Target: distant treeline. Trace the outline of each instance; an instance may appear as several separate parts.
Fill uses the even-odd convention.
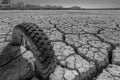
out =
[[[56,6],[52,5],[54,6],[50,5],[42,6],[38,5],[26,4],[22,3],[24,2],[20,2],[16,4],[0,4],[0,10],[79,10],[82,8],[78,6],[74,6],[66,8],[62,6]]]
[[[20,2],[16,4],[0,4],[0,10],[120,10],[120,8],[82,8],[78,6],[67,7],[67,8],[63,6],[47,5],[45,6],[35,5],[29,4],[25,4],[22,2]]]

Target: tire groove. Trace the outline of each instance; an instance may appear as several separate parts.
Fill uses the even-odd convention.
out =
[[[37,73],[37,75],[41,76],[44,80],[47,78],[48,78],[48,77],[52,71],[54,71],[56,64],[56,62],[52,62],[50,61],[55,61],[54,59],[56,58],[53,58],[54,54],[51,43],[49,40],[48,36],[42,31],[44,30],[42,30],[36,25],[32,23],[24,23],[17,25],[14,30],[16,30],[16,29],[21,31],[23,35],[24,38],[24,36],[28,37],[26,38],[29,42],[29,39],[33,44],[35,47],[32,49],[36,48],[34,49],[38,51],[35,52],[38,52],[36,53],[40,55],[33,54],[36,55],[37,59],[35,60],[38,60],[39,63],[36,64],[39,64],[37,65],[42,64],[41,68],[37,68],[39,69]],[[15,36],[14,34],[13,38],[19,37],[20,36]],[[20,35],[22,34],[20,33],[19,33]],[[16,33],[17,35],[17,32]]]

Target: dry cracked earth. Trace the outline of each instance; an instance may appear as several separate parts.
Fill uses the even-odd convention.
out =
[[[57,60],[57,65],[54,70],[49,76],[50,80],[120,80],[120,16],[118,15],[107,15],[81,14],[74,14],[54,15],[45,16],[33,15],[11,15],[5,14],[1,16],[0,17],[0,49],[2,53],[1,54],[2,55],[4,51],[2,52],[2,51],[5,47],[11,40],[12,33],[14,26],[20,23],[25,22],[31,22],[37,24],[46,34],[49,38],[53,47],[53,49],[55,52],[55,56]],[[19,75],[20,74],[25,77],[24,75],[34,77],[30,80],[40,80],[31,75],[33,69],[30,65],[29,61],[28,61],[20,55],[18,56],[13,58],[11,57],[12,61],[8,63],[3,66],[0,66],[0,68],[5,66],[4,70],[8,68],[5,65],[8,65],[11,67],[13,63],[16,65],[15,68],[13,68],[6,70],[6,71],[2,77],[8,76],[8,79],[4,79],[7,80],[18,80],[18,77],[14,77]],[[23,53],[25,49],[20,47],[21,51],[21,53]],[[12,74],[10,71],[13,70]],[[12,78],[10,79],[11,74]],[[27,65],[27,69],[26,71],[26,67]],[[0,80],[2,80],[2,78],[0,78]]]

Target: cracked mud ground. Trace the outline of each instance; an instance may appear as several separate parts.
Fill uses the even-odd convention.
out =
[[[11,37],[14,26],[20,23],[25,22],[31,22],[37,24],[46,34],[48,36],[52,46],[55,53],[55,57],[57,58],[57,65],[53,72],[49,75],[50,80],[120,80],[120,16],[118,15],[105,15],[89,14],[74,14],[54,15],[45,16],[33,15],[10,15],[7,14],[0,16],[0,50],[2,51],[5,47],[11,40]],[[8,60],[8,63],[4,62],[0,62],[5,65],[0,67],[1,68],[5,67],[4,68],[6,71],[3,76],[0,76],[0,78],[2,79],[1,77],[6,77],[5,75],[9,75],[8,78],[13,74],[16,74],[13,76],[18,76],[18,71],[20,75],[21,73],[20,77],[23,77],[23,80],[24,80],[25,76],[34,77],[32,74],[33,74],[33,72],[30,64],[20,55],[19,54],[16,58],[17,53],[17,51],[15,55],[14,54],[5,59],[7,62],[7,59],[11,58],[13,60]],[[13,62],[15,64],[15,68],[13,68],[6,70],[7,68],[7,64],[8,66],[12,66]],[[10,79],[19,80],[18,77],[13,78],[15,77],[11,76],[14,77]],[[9,74],[10,70],[13,70],[12,74],[10,74]],[[30,80],[38,80],[34,78]],[[3,54],[5,53],[1,53],[1,55]],[[9,78],[8,79],[5,80],[10,80]],[[2,69],[1,72],[3,72]]]

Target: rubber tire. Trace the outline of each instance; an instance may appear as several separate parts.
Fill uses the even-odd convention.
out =
[[[33,23],[22,23],[14,27],[12,37],[12,44],[15,45],[21,45],[21,37],[22,39],[21,35],[22,36],[31,44],[31,47],[30,48],[33,53],[35,58],[36,58],[35,65],[36,69],[35,69],[36,71],[35,72],[39,78],[42,78],[42,80],[45,80],[49,78],[49,76],[54,70],[56,66],[56,59],[54,55],[54,51],[50,41],[46,35],[38,26],[39,25],[37,25]]]

